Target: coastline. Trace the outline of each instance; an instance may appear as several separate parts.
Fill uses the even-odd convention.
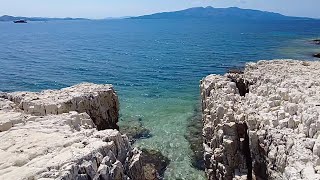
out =
[[[118,96],[111,85],[98,85],[90,83],[84,83],[59,90],[47,90],[40,92],[24,92],[0,93],[0,158],[0,179],[111,179],[130,179],[134,180],[147,179],[161,179],[161,176],[169,161],[166,157],[163,157],[161,153],[144,149],[142,151],[132,147],[127,136],[118,132],[119,107]]]
[[[299,59],[308,59],[295,54],[287,53],[280,54],[281,48],[289,46],[293,49],[302,49],[308,51],[299,44],[290,44],[292,39],[312,38],[318,36],[318,26],[308,23],[299,22],[284,24],[269,23],[260,25],[248,23],[226,23],[220,24],[209,21],[150,21],[137,21],[121,20],[115,21],[65,22],[48,23],[44,25],[40,23],[30,23],[31,29],[20,26],[2,24],[1,35],[3,42],[0,47],[2,60],[0,84],[3,84],[1,91],[38,91],[46,89],[58,89],[87,81],[99,84],[112,83],[118,91],[121,105],[120,111],[126,119],[137,119],[141,116],[143,125],[150,130],[152,138],[138,140],[135,145],[145,148],[158,150],[171,160],[165,177],[175,179],[204,179],[204,172],[195,170],[191,165],[192,153],[190,146],[185,137],[187,132],[188,120],[193,114],[194,105],[199,101],[199,80],[210,73],[222,74],[231,66],[237,67],[248,61],[264,58],[268,59],[293,57]],[[89,32],[87,26],[92,27]],[[292,25],[297,28],[291,29]],[[84,42],[81,37],[86,38]]]
[[[209,75],[201,81],[202,115],[204,145],[203,143],[205,171],[208,179],[222,178],[249,179],[254,178],[267,179],[290,179],[297,176],[303,179],[320,179],[320,146],[318,129],[320,110],[320,82],[317,76],[320,71],[320,61],[280,60],[270,60],[247,64],[244,72],[236,71],[223,75]],[[169,159],[154,151],[139,150],[131,145],[127,136],[120,133],[117,129],[119,106],[118,97],[111,85],[98,85],[85,83],[60,90],[47,90],[39,93],[27,92],[0,93],[0,132],[2,144],[7,144],[0,149],[3,165],[0,170],[1,178],[12,178],[19,170],[21,178],[32,177],[39,178],[43,177],[50,178],[64,177],[68,179],[79,177],[99,177],[140,179],[161,178],[155,169],[160,169],[163,176],[165,168],[164,162],[170,163]],[[188,136],[195,135],[195,139],[202,134],[193,129]],[[196,110],[192,120],[199,123]],[[20,146],[10,144],[13,137]],[[150,158],[159,163],[154,165]],[[153,158],[147,157],[149,153]]]
[[[247,64],[243,74],[209,75],[201,81],[201,91],[203,111],[205,160],[207,179],[223,178],[248,179],[254,178],[267,179],[319,179],[319,144],[318,140],[319,106],[319,95],[320,83],[317,76],[320,71],[320,61],[274,60],[270,61],[261,61]],[[249,92],[244,92],[247,87]]]

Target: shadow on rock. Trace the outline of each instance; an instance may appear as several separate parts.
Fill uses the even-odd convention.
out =
[[[133,143],[138,139],[143,139],[152,137],[150,130],[144,127],[143,126],[142,120],[143,119],[139,118],[136,120],[127,120],[123,121],[121,125],[120,126],[120,132],[127,135],[131,143]],[[123,123],[124,121],[125,123],[125,124]]]
[[[142,149],[142,159],[145,177],[146,177],[146,180],[156,180],[163,179],[164,173],[167,167],[170,163],[170,160],[166,157],[160,152],[155,150],[146,149]]]
[[[197,169],[201,170],[205,170],[204,163],[204,159],[203,157],[204,153],[202,132],[203,125],[202,120],[202,116],[200,104],[199,104],[195,106],[193,114],[188,120],[187,132],[185,136],[185,137],[189,143],[191,149],[193,153],[191,156],[192,160],[192,166]]]

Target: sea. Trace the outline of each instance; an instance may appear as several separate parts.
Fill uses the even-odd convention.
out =
[[[193,167],[191,160],[192,151],[186,137],[188,131],[187,127],[196,107],[199,108],[200,100],[199,83],[201,79],[210,74],[224,74],[228,69],[244,67],[246,62],[252,61],[276,59],[287,59],[318,60],[311,56],[315,53],[320,53],[320,46],[312,44],[310,40],[320,38],[320,21],[312,20],[266,21],[237,21],[229,22],[204,19],[121,19],[117,20],[97,20],[30,22],[26,24],[15,24],[11,22],[0,22],[0,91],[8,92],[17,91],[40,91],[46,89],[59,89],[83,82],[90,82],[102,84],[113,84],[119,96],[120,102],[120,124],[130,125],[131,121],[141,121],[144,127],[150,130],[152,137],[137,140],[134,146],[150,149],[158,150],[171,161],[164,175],[164,179],[205,179],[204,172]]]

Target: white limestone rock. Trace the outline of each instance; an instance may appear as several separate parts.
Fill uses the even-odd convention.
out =
[[[81,113],[86,112],[93,120],[99,130],[110,129],[118,129],[117,123],[118,119],[119,105],[118,98],[112,86],[113,85],[100,85],[89,83],[84,83],[59,90],[46,90],[39,93],[35,92],[16,92],[7,94],[9,100],[17,104],[19,108],[25,112],[25,113],[40,116],[51,114],[59,114],[66,113],[72,111],[76,111]]]
[[[44,91],[40,93],[23,92],[6,94],[0,97],[0,180],[15,179],[15,180],[34,179],[57,179],[70,180],[77,179],[82,180],[95,179],[144,180],[145,178],[141,166],[140,151],[132,149],[127,137],[115,129],[109,129],[98,131],[107,127],[114,127],[118,119],[118,102],[116,94],[110,85],[81,84],[75,86],[57,91]],[[62,111],[55,111],[60,107],[64,107]],[[125,167],[135,167],[133,171]],[[134,152],[135,156],[131,156]]]
[[[71,112],[59,115],[50,115],[42,117],[38,117],[33,121],[28,121],[22,124],[17,124],[9,130],[0,134],[0,179],[49,178],[67,177],[67,179],[75,179],[79,174],[74,168],[86,167],[85,173],[93,178],[96,174],[98,166],[96,161],[107,155],[107,153],[113,152],[117,158],[121,158],[120,151],[130,151],[130,149],[121,149],[129,146],[129,141],[124,141],[120,133],[116,130],[109,130],[97,131],[93,122],[86,113],[80,114],[76,112]],[[21,171],[26,173],[18,173]]]
[[[319,77],[320,71],[320,62],[309,62],[290,60],[273,60],[247,64],[244,74],[209,75],[201,81],[201,91],[204,129],[203,130],[205,150],[213,153],[210,159],[205,158],[207,179],[217,179],[222,178],[229,179],[242,177],[242,171],[246,175],[258,178],[279,179],[319,179],[318,175],[320,151],[319,139],[320,129],[320,81]],[[228,128],[220,127],[230,127],[230,122],[238,128],[232,131]],[[243,123],[247,125],[248,131],[241,127]],[[234,149],[231,155],[228,149]],[[235,85],[238,90],[231,90]],[[250,154],[245,154],[246,147]],[[234,163],[230,163],[228,159],[232,159]],[[223,115],[228,111],[228,116]],[[249,145],[245,140],[249,139]],[[246,93],[248,88],[250,93]]]

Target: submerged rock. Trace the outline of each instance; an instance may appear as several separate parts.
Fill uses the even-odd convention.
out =
[[[160,151],[149,149],[142,149],[142,153],[140,154],[139,163],[141,163],[142,170],[145,178],[145,180],[158,180],[163,179],[163,176],[166,169],[170,162],[170,160],[166,157],[162,155]],[[150,130],[147,129],[143,127],[142,118],[137,118],[139,119],[128,120],[124,120],[120,125],[120,131],[127,136],[132,145],[136,140],[145,138],[149,138],[153,135],[150,134]]]
[[[274,60],[272,61],[260,61],[256,63],[248,63],[243,74],[228,74],[224,76],[214,75],[208,76],[201,81],[201,89],[203,121],[205,171],[208,179],[320,179],[319,168],[320,155],[319,146],[320,130],[318,126],[320,117],[319,101],[320,81],[318,77],[320,73],[320,62],[285,60]],[[234,81],[235,78],[250,82],[244,84],[248,92],[243,95]]]
[[[185,137],[189,143],[191,149],[193,153],[191,156],[192,160],[192,166],[197,169],[202,170],[204,170],[204,158],[203,160],[204,149],[202,145],[203,141],[202,132],[203,125],[202,122],[202,118],[201,109],[200,105],[197,105],[194,109],[193,115],[188,119],[187,133],[186,133]]]
[[[166,157],[161,154],[161,152],[154,150],[146,149],[142,149],[142,158],[141,158],[143,165],[144,173],[146,180],[156,180],[163,179],[163,176],[166,169],[170,162],[170,160]]]
[[[142,119],[140,118],[136,120],[123,120],[122,124],[120,126],[120,132],[127,135],[127,136],[132,143],[139,139],[143,139],[152,137],[152,135],[149,129],[143,127]]]

